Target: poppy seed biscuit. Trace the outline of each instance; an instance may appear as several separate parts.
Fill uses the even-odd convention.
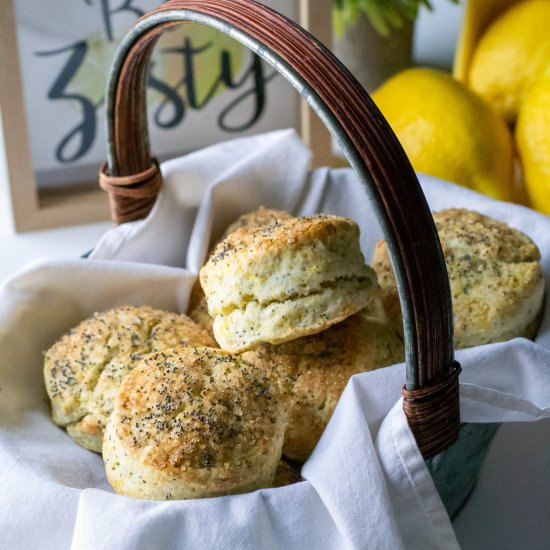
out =
[[[285,405],[287,421],[283,451],[284,456],[300,462],[307,460],[320,438],[333,413],[341,394],[352,375],[398,363],[404,361],[404,343],[399,331],[385,317],[379,301],[375,298],[372,305],[319,333],[278,345],[264,344],[244,353],[243,358],[257,365],[278,385]]]
[[[271,486],[280,459],[285,425],[284,409],[276,388],[259,369],[239,357],[218,349],[182,347],[150,355],[124,379],[116,399],[114,409],[105,432],[103,454],[108,480],[117,493],[136,498],[162,500],[200,498],[240,493]]]
[[[336,216],[318,215],[306,217],[285,219],[269,225],[255,228],[238,228],[217,245],[205,266],[200,270],[200,282],[206,296],[209,314],[214,318],[213,328],[216,339],[222,348],[234,352],[242,352],[264,342],[276,344],[321,331],[364,308],[376,288],[376,277],[372,269],[365,264],[359,245],[359,228],[353,220]]]
[[[206,330],[186,316],[147,307],[124,306],[96,314],[85,320],[55,343],[45,354],[44,371],[47,392],[50,398],[53,419],[56,424],[66,428],[70,436],[81,445],[96,452],[101,452],[103,431],[112,409],[115,396],[123,379],[139,362],[144,355],[176,346],[181,344],[215,346],[215,342]]]
[[[266,226],[275,224],[282,220],[293,217],[286,211],[270,209],[261,206],[253,211],[243,214],[227,227],[220,240],[225,239],[229,234],[238,229],[247,228],[251,230],[261,226]],[[189,316],[198,323],[206,328],[213,337],[213,320],[209,313],[204,293],[198,279],[192,289],[189,305]]]
[[[455,347],[463,348],[503,341],[520,336],[532,338],[536,335],[544,295],[544,282],[539,250],[530,238],[523,233],[485,215],[465,209],[449,209],[433,214],[444,255],[450,282],[453,305]],[[378,275],[382,299],[389,313],[401,327],[401,312],[396,283],[386,244],[383,240],[376,245],[372,263]]]

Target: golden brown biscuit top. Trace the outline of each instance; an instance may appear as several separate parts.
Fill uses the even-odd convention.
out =
[[[207,263],[215,264],[233,255],[249,252],[268,252],[272,254],[282,253],[287,250],[289,246],[307,246],[314,242],[330,244],[333,236],[339,233],[352,239],[359,239],[359,228],[355,221],[350,219],[331,215],[316,215],[296,218],[278,219],[272,224],[253,227],[240,227],[233,231],[222,241],[215,248]]]
[[[47,391],[52,401],[55,421],[62,425],[79,420],[104,398],[93,393],[98,384],[111,382],[115,387],[131,368],[146,354],[178,345],[216,345],[214,340],[205,329],[186,316],[145,306],[123,306],[95,314],[82,322],[54,344],[45,354],[44,373]]]
[[[463,209],[447,209],[433,214],[433,216],[446,258],[452,253],[451,259],[464,261],[466,265],[476,256],[482,259],[489,259],[512,263],[540,261],[540,253],[537,247],[529,237],[523,233],[510,227],[506,224],[474,211]]]
[[[223,235],[221,240],[225,239],[229,234],[238,229],[243,228],[247,228],[251,229],[256,227],[275,224],[282,220],[288,219],[292,217],[287,211],[271,209],[260,206],[259,208],[251,212],[242,215],[227,227]]]
[[[126,377],[120,389],[115,406],[117,418],[117,435],[125,447],[141,454],[143,463],[159,470],[216,469],[237,470],[251,468],[264,448],[270,448],[272,439],[280,429],[284,411],[277,389],[255,366],[235,356],[217,349],[185,347],[150,355]]]

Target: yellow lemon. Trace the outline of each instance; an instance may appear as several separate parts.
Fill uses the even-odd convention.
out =
[[[516,129],[516,139],[523,166],[526,187],[532,207],[550,216],[550,73],[540,78],[525,99],[519,113]]]
[[[513,151],[511,135],[503,120],[478,96],[444,72],[422,68],[413,68],[396,74],[371,95],[399,139],[415,170],[436,176],[462,185],[501,200],[515,200],[513,181]]]
[[[519,106],[539,75],[550,61],[550,0],[524,0],[514,4],[493,21],[482,35],[474,52],[467,79],[468,86],[488,101],[509,123],[513,123],[517,116]]]

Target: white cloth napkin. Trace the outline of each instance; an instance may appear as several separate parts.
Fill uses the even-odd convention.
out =
[[[150,549],[154,548],[323,549],[458,549],[454,531],[404,418],[400,397],[404,376],[403,364],[352,377],[325,434],[302,472],[305,482],[236,496],[190,501],[152,502],[116,496],[106,481],[101,457],[78,446],[51,421],[42,376],[42,354],[58,337],[92,312],[123,304],[145,304],[176,311],[186,311],[189,291],[209,245],[235,217],[260,205],[288,210],[296,214],[327,212],[350,216],[359,222],[362,232],[362,247],[368,260],[380,231],[367,199],[350,170],[318,170],[308,175],[309,154],[291,130],[227,142],[164,164],[165,187],[148,219],[111,229],[98,244],[90,259],[44,260],[33,263],[0,287],[0,547],[22,549]],[[550,417],[550,313],[547,301],[542,328],[535,343],[521,339],[462,351],[456,355],[463,367],[461,379],[461,416],[467,422],[528,422]],[[433,210],[454,206],[474,208],[529,233],[541,249],[547,284],[550,272],[550,219],[524,208],[494,201],[459,187],[421,175],[424,191]]]

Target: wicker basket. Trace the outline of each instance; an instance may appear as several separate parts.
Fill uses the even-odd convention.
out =
[[[182,23],[193,22],[213,27],[243,43],[285,76],[308,102],[338,141],[375,209],[389,248],[396,275],[403,314],[406,355],[406,384],[403,390],[405,413],[420,450],[428,463],[436,484],[451,516],[458,510],[471,490],[488,444],[495,430],[475,425],[460,429],[458,382],[459,366],[454,360],[451,295],[443,256],[433,220],[413,169],[396,137],[368,95],[349,72],[323,45],[297,25],[276,12],[251,0],[171,0],[140,19],[123,40],[114,60],[107,92],[108,140],[108,161],[101,169],[100,184],[109,193],[113,219],[117,223],[139,219],[147,215],[161,186],[160,170],[150,153],[145,105],[145,85],[148,62],[157,39],[166,29]],[[462,468],[462,459],[469,456],[469,466]]]

